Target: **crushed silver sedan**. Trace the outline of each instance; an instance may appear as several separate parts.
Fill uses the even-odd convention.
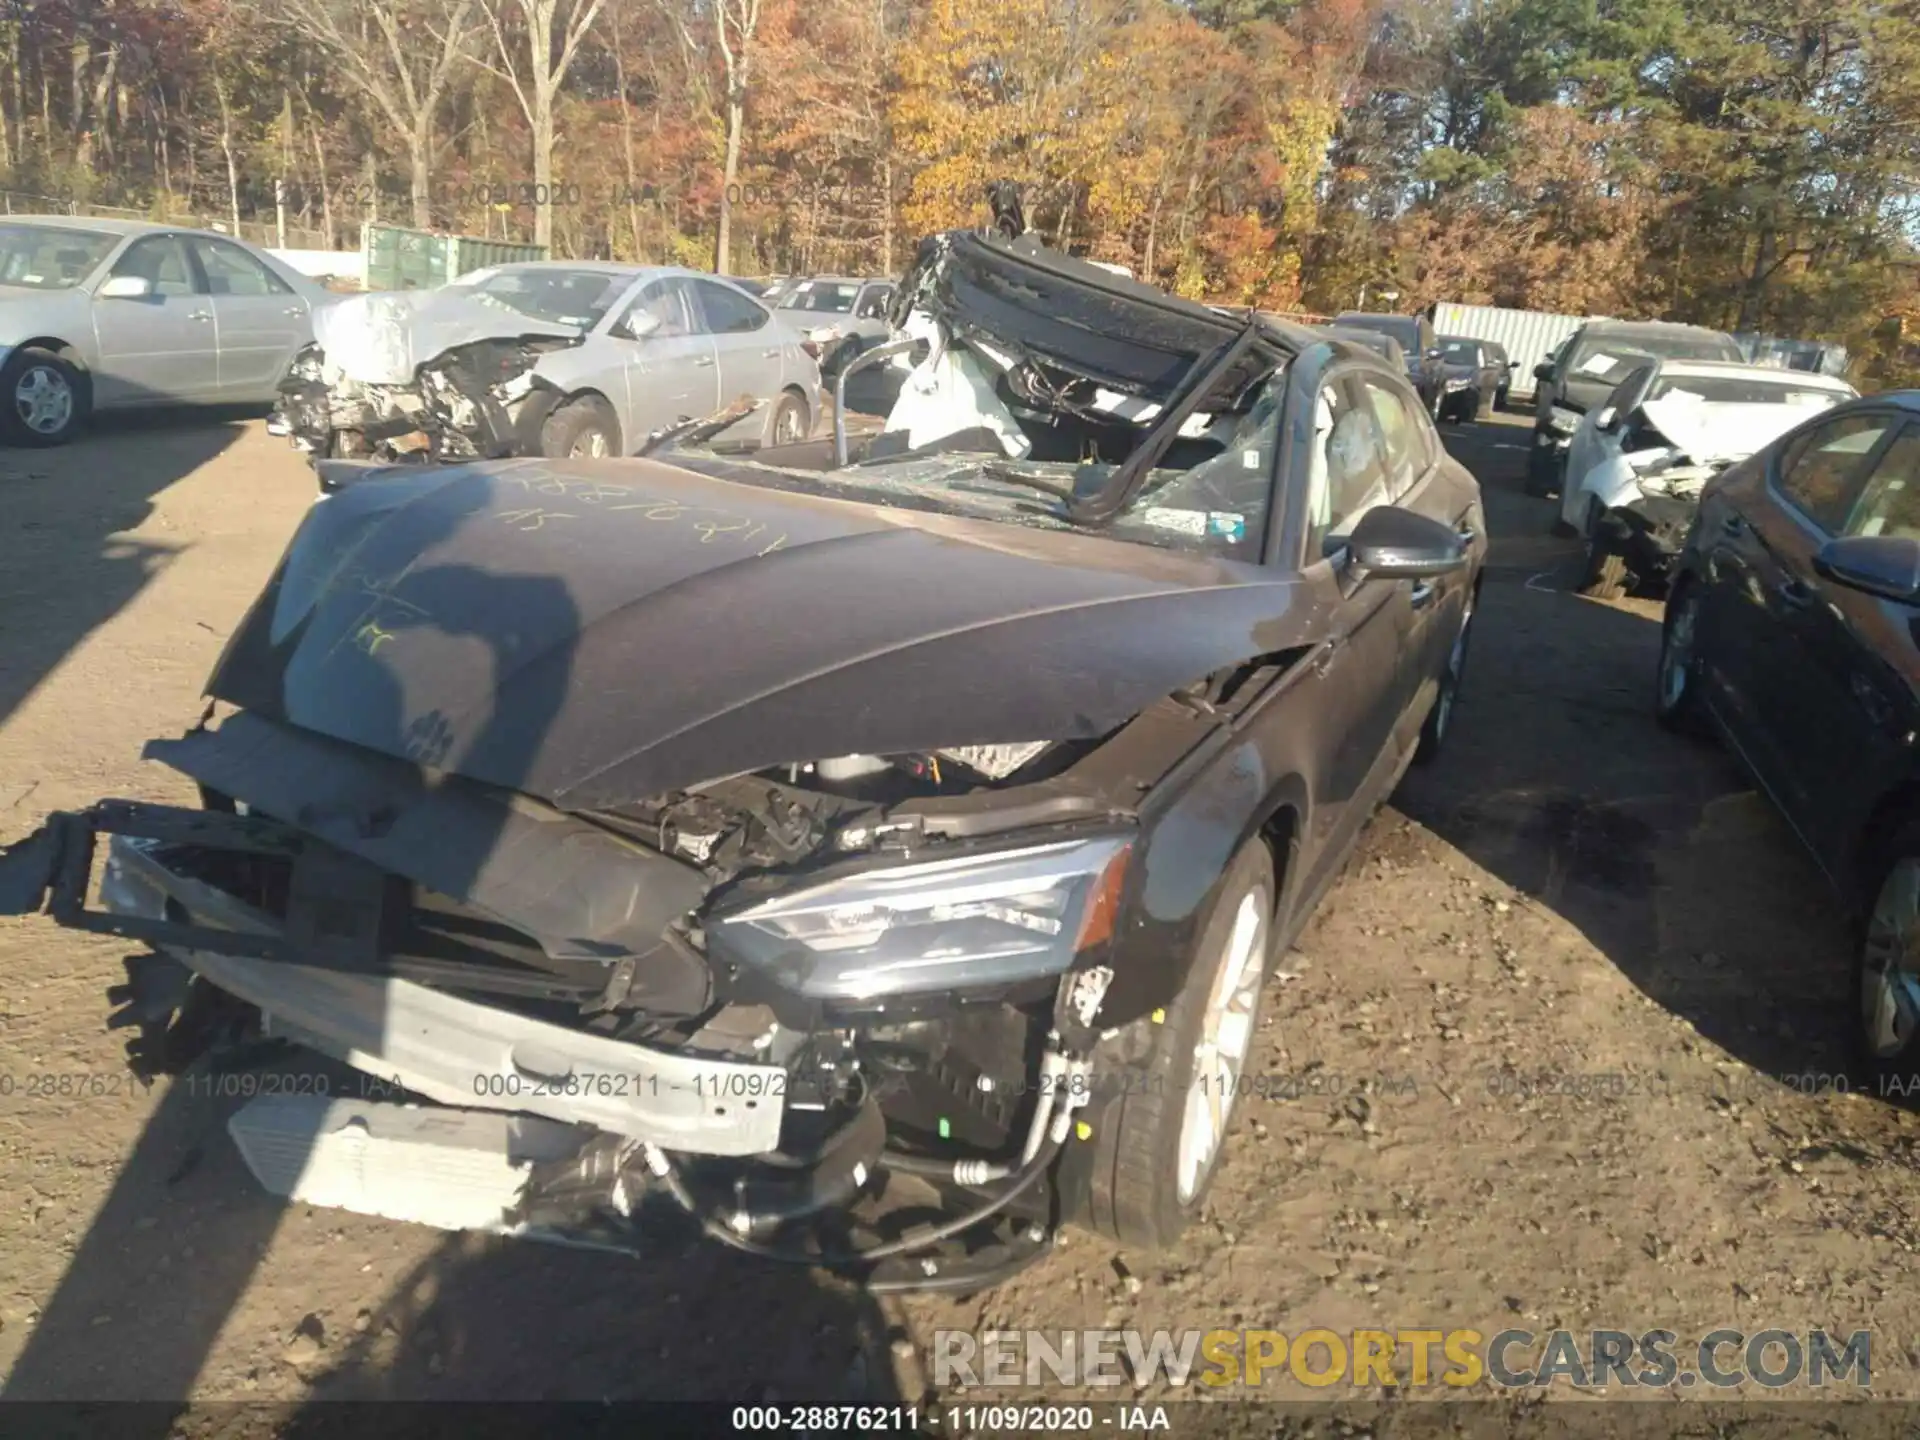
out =
[[[717,277],[681,269],[584,262],[531,262],[479,270],[437,290],[370,293],[343,301],[317,320],[314,345],[299,356],[285,380],[271,427],[317,458],[452,461],[525,455],[597,457],[637,454],[651,436],[744,399],[760,417],[765,443],[791,443],[810,434],[819,413],[818,347],[744,290]]]

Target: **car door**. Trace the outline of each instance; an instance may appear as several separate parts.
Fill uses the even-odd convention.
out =
[[[1355,575],[1346,563],[1345,539],[1366,511],[1392,502],[1392,467],[1381,427],[1352,367],[1334,366],[1310,392],[1314,425],[1290,458],[1288,475],[1305,477],[1302,574],[1334,614],[1331,637],[1311,664],[1312,708],[1319,733],[1306,839],[1319,865],[1332,865],[1367,816],[1367,783],[1397,758],[1408,674],[1402,662],[1412,629],[1409,581]],[[1309,891],[1325,877],[1315,872],[1303,884]]]
[[[1914,628],[1920,605],[1868,594],[1818,575],[1809,560],[1804,570],[1795,565],[1796,588],[1779,599],[1780,667],[1790,674],[1776,674],[1783,760],[1792,770],[1800,806],[1796,825],[1821,861],[1838,870],[1876,801],[1912,769],[1913,751],[1907,740],[1920,726],[1914,698],[1920,667]],[[1909,422],[1879,449],[1837,535],[1920,537],[1920,425]]]
[[[1722,477],[1712,508],[1703,506],[1700,539],[1708,582],[1703,598],[1701,651],[1710,697],[1750,768],[1797,829],[1808,823],[1811,802],[1800,737],[1817,728],[1830,706],[1804,685],[1802,640],[1807,608],[1822,603],[1812,565],[1813,553],[1844,526],[1880,451],[1900,425],[1897,411],[1865,408],[1809,425],[1778,449]]]
[[[1390,377],[1361,372],[1352,381],[1369,406],[1378,425],[1385,455],[1388,503],[1408,508],[1459,530],[1468,529],[1471,498],[1442,482],[1438,472],[1444,448],[1413,393]],[[1468,602],[1468,577],[1464,573],[1427,580],[1398,582],[1406,595],[1396,704],[1401,715],[1425,708],[1435,692]]]
[[[215,315],[182,236],[166,233],[140,236],[127,246],[108,268],[107,277],[133,276],[148,280],[151,292],[139,297],[113,298],[95,295],[92,308],[99,362],[94,379],[94,405],[99,408],[214,399],[218,392],[218,348]]]
[[[644,286],[608,331],[610,341],[622,354],[626,408],[621,417],[623,444],[629,454],[637,451],[651,433],[683,419],[707,416],[721,407],[716,349],[691,303],[687,278],[667,275]],[[626,322],[644,312],[660,322],[655,330],[638,337]]]
[[[218,388],[221,399],[229,401],[271,400],[297,351],[311,338],[311,319],[308,301],[252,254],[231,241],[196,234],[185,239],[202,272],[215,318],[218,347]]]
[[[863,348],[868,348],[886,338],[889,332],[888,316],[893,294],[893,286],[888,283],[872,283],[863,287],[855,303],[851,330],[861,338]]]
[[[771,328],[772,313],[744,293],[716,281],[694,279],[688,283],[699,310],[703,328],[711,337],[717,360],[720,407],[741,398],[770,399],[782,390],[782,338]]]

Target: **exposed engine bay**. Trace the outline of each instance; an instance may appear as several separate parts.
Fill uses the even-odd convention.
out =
[[[564,397],[531,374],[543,353],[581,343],[578,337],[534,335],[472,340],[438,353],[398,380],[362,378],[368,371],[352,372],[318,343],[299,354],[279,387],[280,397],[269,423],[269,432],[290,437],[296,449],[318,458],[373,459],[388,462],[443,462],[539,453],[540,426]],[[392,373],[384,366],[371,373]]]

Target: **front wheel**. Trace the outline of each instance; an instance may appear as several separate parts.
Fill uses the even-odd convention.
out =
[[[798,443],[806,438],[808,428],[805,402],[800,397],[790,392],[783,392],[768,423],[769,446],[784,446]]]
[[[1854,967],[1857,1017],[1852,1039],[1861,1077],[1882,1099],[1920,1100],[1920,824],[1902,827],[1881,853],[1881,870]]]
[[[1673,732],[1699,734],[1706,730],[1700,700],[1698,641],[1700,603],[1696,584],[1686,582],[1672,591],[1663,621],[1661,650],[1656,684],[1655,719],[1663,727]]]
[[[1537,437],[1530,451],[1524,493],[1531,498],[1546,498],[1553,494],[1560,480],[1561,462],[1557,447],[1551,442],[1542,445]]]
[[[549,458],[601,458],[619,455],[618,423],[608,403],[596,396],[587,395],[568,402],[548,416],[541,430],[541,454]]]
[[[1432,764],[1442,751],[1447,738],[1467,655],[1474,604],[1470,593],[1467,606],[1449,656],[1435,701],[1424,722],[1414,757],[1415,764]]]
[[[1263,838],[1248,840],[1226,869],[1199,935],[1185,983],[1171,1005],[1134,1024],[1146,1054],[1097,1131],[1089,1220],[1095,1229],[1124,1244],[1153,1250],[1171,1246],[1198,1212],[1215,1173],[1236,1096],[1245,1086],[1246,1068],[1257,1030],[1258,1008],[1273,946],[1277,883],[1272,856]]]
[[[26,346],[14,351],[0,371],[0,400],[5,400],[0,422],[8,439],[19,445],[40,448],[62,445],[73,437],[85,416],[85,385],[78,370],[62,356],[40,347]]]

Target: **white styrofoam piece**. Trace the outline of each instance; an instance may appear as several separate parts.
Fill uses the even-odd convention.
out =
[[[228,1130],[250,1170],[268,1192],[298,1202],[454,1230],[514,1231],[504,1215],[516,1202],[533,1162],[563,1157],[578,1148],[582,1137],[577,1128],[528,1116],[291,1094],[260,1095],[229,1118]]]

